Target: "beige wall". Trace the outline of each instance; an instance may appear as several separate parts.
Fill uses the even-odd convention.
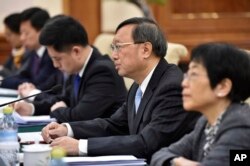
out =
[[[16,12],[20,12],[25,9],[29,7],[37,6],[45,9],[49,12],[51,16],[58,14],[61,14],[63,11],[63,0],[0,0],[0,33],[4,32],[3,31],[3,19],[8,15],[11,13]]]

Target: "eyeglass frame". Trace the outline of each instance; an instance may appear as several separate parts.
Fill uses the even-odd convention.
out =
[[[141,44],[146,42],[125,42],[123,43],[111,43],[110,48],[112,52],[116,52],[120,51],[120,50],[123,46],[135,44]]]
[[[190,73],[187,72],[183,74],[183,80],[187,80],[189,81],[196,80],[194,79],[200,76],[206,76],[206,77],[209,75],[205,74],[204,74]]]

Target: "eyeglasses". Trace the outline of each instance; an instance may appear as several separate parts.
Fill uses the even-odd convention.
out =
[[[184,73],[184,79],[186,79],[190,81],[192,81],[196,79],[201,76],[203,76],[208,76],[204,74],[204,75],[203,74],[191,73]]]
[[[116,52],[120,51],[121,48],[125,46],[135,44],[140,44],[145,42],[126,42],[124,43],[114,43],[116,44],[112,43],[110,46],[112,52]]]

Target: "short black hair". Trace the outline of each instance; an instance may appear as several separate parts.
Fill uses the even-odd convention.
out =
[[[166,55],[167,47],[167,42],[163,32],[162,31],[159,27],[156,22],[155,22],[151,19],[144,17],[135,17],[126,20],[120,23],[116,29],[116,33],[121,28],[127,25],[135,24],[135,27],[132,33],[132,37],[135,43],[148,42],[152,43],[153,51],[157,57],[158,56],[162,58]]]
[[[5,25],[6,26],[13,32],[17,34],[21,33],[20,32],[21,15],[20,13],[14,13],[12,14],[11,14],[4,18],[4,21],[3,21]]]
[[[36,7],[31,7],[33,8],[29,8],[25,10],[21,13],[21,22],[30,21],[32,26],[33,27],[38,31],[40,31],[48,20],[49,20],[50,17],[48,12],[46,10]]]
[[[250,57],[245,51],[241,50],[235,46],[227,43],[206,43],[198,46],[192,50],[191,55],[191,61],[196,62],[202,64],[206,68],[210,82],[211,88],[215,88],[217,84],[221,81],[226,78],[230,79],[232,82],[232,87],[231,91],[228,96],[231,101],[236,102],[243,101],[250,96]]]
[[[41,31],[39,39],[40,43],[41,44],[47,46],[52,46],[56,51],[61,52],[67,51],[69,49],[74,45],[80,45],[84,47],[88,45],[88,38],[87,33],[85,29],[78,21],[73,18],[69,16],[61,15],[59,15],[54,17],[49,20]]]

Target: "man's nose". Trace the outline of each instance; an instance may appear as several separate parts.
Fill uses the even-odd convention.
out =
[[[113,61],[117,60],[118,59],[118,55],[117,52],[113,51],[111,54],[111,57]]]

